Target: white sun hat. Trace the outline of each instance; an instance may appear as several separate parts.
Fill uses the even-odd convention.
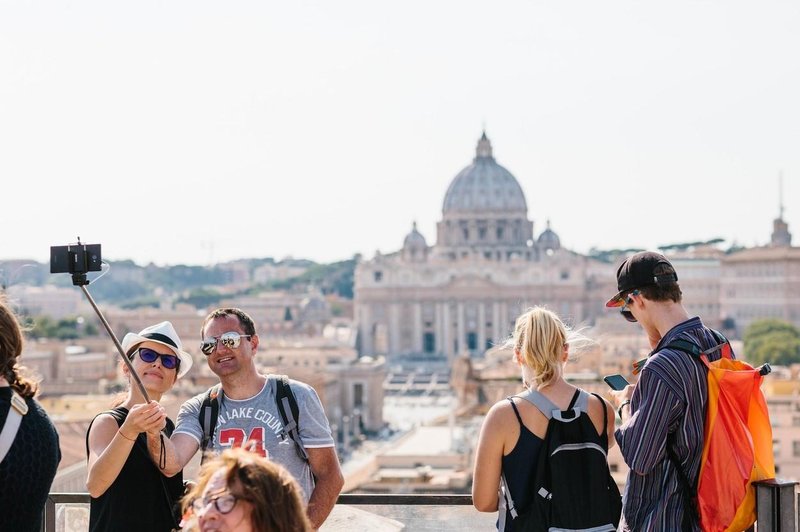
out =
[[[182,343],[172,324],[168,321],[164,321],[144,329],[137,334],[133,333],[127,333],[121,343],[123,349],[126,354],[130,354],[131,350],[138,345],[144,342],[153,342],[161,344],[170,349],[180,359],[180,365],[179,372],[177,376],[179,378],[186,374],[191,367],[193,362],[192,356],[188,353],[182,350]]]

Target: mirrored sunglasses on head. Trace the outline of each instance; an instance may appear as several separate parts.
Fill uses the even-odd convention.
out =
[[[175,369],[179,367],[180,361],[176,355],[172,354],[162,354],[150,348],[143,347],[138,349],[136,352],[144,363],[154,363],[159,357],[162,366],[167,369]]]
[[[242,337],[249,339],[252,335],[241,334],[237,332],[231,331],[216,337],[212,337],[204,339],[201,344],[201,350],[205,356],[211,355],[214,351],[219,343],[228,348],[229,349],[236,349],[240,346]]]
[[[630,296],[638,296],[640,293],[638,289],[636,289],[629,294],[625,296],[625,301],[624,305],[620,309],[620,314],[629,322],[635,322],[639,321],[636,318],[628,308],[629,305],[633,302]]]

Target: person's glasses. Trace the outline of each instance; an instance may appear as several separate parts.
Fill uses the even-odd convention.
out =
[[[237,332],[227,332],[219,336],[204,339],[201,344],[201,350],[204,355],[208,356],[213,353],[219,343],[228,348],[229,349],[237,349],[240,345],[242,338],[250,338],[252,335],[244,335]]]
[[[162,366],[167,369],[175,369],[179,366],[180,362],[179,358],[175,355],[169,354],[161,354],[154,350],[149,348],[140,348],[138,351],[139,356],[144,363],[152,363],[160,358]]]
[[[627,307],[632,303],[631,295],[638,295],[639,291],[635,289],[632,293],[626,296],[625,303],[620,309],[620,314],[629,322],[637,322],[637,319]]]
[[[192,506],[196,512],[200,512],[206,509],[209,504],[213,504],[219,514],[229,514],[234,508],[238,499],[239,498],[229,493],[224,493],[219,495],[208,497],[209,496],[193,499]]]

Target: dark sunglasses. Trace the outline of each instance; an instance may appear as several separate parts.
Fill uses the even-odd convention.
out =
[[[228,348],[229,349],[237,349],[240,345],[242,338],[249,338],[253,335],[245,335],[231,331],[232,332],[227,332],[217,337],[213,337],[204,339],[201,344],[201,350],[204,355],[209,356],[213,353],[219,343]]]
[[[639,289],[632,291],[627,297],[626,295],[625,303],[620,310],[620,314],[629,322],[636,322],[638,321],[635,316],[633,316],[632,312],[627,308],[632,302],[631,295],[639,295]]]
[[[197,498],[192,501],[192,506],[196,512],[200,512],[206,509],[208,505],[213,503],[217,511],[221,514],[228,514],[233,510],[239,498],[232,494],[228,493],[224,493],[216,496]]]
[[[161,354],[154,350],[149,348],[139,348],[137,352],[142,361],[146,363],[152,363],[160,358],[161,364],[165,369],[175,369],[179,367],[180,361],[176,355],[168,354]]]

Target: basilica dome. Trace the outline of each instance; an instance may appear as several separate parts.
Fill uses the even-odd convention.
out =
[[[550,225],[550,221],[548,219],[546,229],[540,235],[537,241],[540,246],[545,249],[556,250],[560,249],[560,240],[557,234],[551,229]]]
[[[413,223],[411,232],[408,233],[404,240],[403,248],[418,248],[423,249],[427,248],[427,243],[423,235],[418,231],[416,221]]]
[[[489,212],[493,213],[514,212],[527,213],[527,204],[521,187],[514,176],[493,158],[491,144],[484,131],[478,142],[475,159],[472,164],[462,170],[452,181],[446,193],[443,204],[443,214],[467,213],[474,214]]]

